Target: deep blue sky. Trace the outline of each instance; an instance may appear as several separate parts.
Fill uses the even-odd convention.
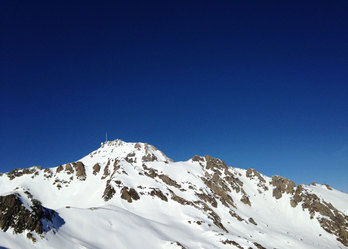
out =
[[[74,3],[57,1],[5,1],[0,4],[1,31],[0,38],[0,102],[1,106],[0,139],[0,172],[33,165],[54,166],[81,158],[99,146],[107,129],[110,139],[119,138],[126,141],[141,141],[153,144],[175,160],[186,160],[197,154],[202,155],[209,154],[223,159],[227,164],[243,168],[252,167],[269,176],[277,174],[293,179],[297,183],[322,182],[348,193],[348,1],[138,1],[103,1]]]

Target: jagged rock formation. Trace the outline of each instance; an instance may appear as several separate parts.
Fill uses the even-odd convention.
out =
[[[0,176],[0,241],[0,246],[13,247],[19,241],[26,247],[49,247],[58,248],[62,245],[73,248],[82,245],[94,248],[114,248],[113,244],[118,244],[120,248],[184,248],[342,248],[348,248],[348,195],[335,190],[326,185],[297,185],[289,179],[279,176],[267,177],[253,169],[244,170],[227,166],[222,160],[209,156],[196,156],[185,162],[174,162],[155,147],[145,143],[126,143],[120,140],[103,143],[98,149],[78,161],[64,164],[54,168],[33,167],[26,169],[17,169]],[[10,228],[16,233],[27,233],[23,239],[12,238],[9,232]],[[101,230],[111,243],[107,243],[94,234]],[[65,221],[65,225],[55,226],[60,214]],[[136,228],[138,239],[131,238],[132,231]]]
[[[0,196],[0,229],[5,232],[9,229],[12,229],[14,233],[23,233],[24,231],[28,231],[27,237],[33,241],[36,241],[36,239],[31,232],[35,232],[36,234],[40,235],[47,231],[58,229],[57,224],[59,225],[64,222],[55,211],[42,206],[40,201],[33,199],[30,193],[26,190],[26,202],[23,197],[18,193],[9,194],[4,196]]]

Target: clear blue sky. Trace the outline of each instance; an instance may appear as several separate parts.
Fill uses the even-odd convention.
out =
[[[1,28],[0,41],[0,102],[1,106],[0,135],[0,172],[36,165],[50,167],[81,158],[99,146],[107,130],[110,139],[119,138],[126,141],[142,141],[155,145],[175,160],[187,160],[196,154],[203,155],[208,154],[221,158],[229,165],[244,168],[252,167],[269,176],[276,174],[291,178],[297,183],[321,182],[348,193],[348,1],[110,1],[82,2],[1,0],[0,13]]]

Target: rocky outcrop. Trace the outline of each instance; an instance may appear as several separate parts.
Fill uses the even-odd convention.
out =
[[[86,179],[86,175],[85,166],[82,162],[79,161],[75,163],[72,163],[76,173],[76,177],[80,180],[84,181]]]
[[[96,175],[99,173],[101,168],[99,164],[97,162],[93,167],[93,174]]]
[[[204,158],[197,155],[195,155],[192,159],[192,161],[200,162],[204,162]]]
[[[103,176],[102,175],[101,179],[105,179],[108,175],[109,177],[110,171],[109,170],[110,160],[109,160],[106,165],[104,169]]]
[[[168,198],[163,194],[161,190],[157,188],[153,188],[151,192],[150,193],[151,196],[156,196],[162,200],[166,202],[168,201]]]
[[[247,205],[251,206],[251,203],[249,197],[245,194],[243,194],[242,198],[240,200],[241,202]]]
[[[44,176],[47,178],[51,178],[53,175],[53,173],[50,168],[45,168],[44,171]]]
[[[142,166],[144,169],[144,174],[149,177],[154,178],[157,176],[158,176],[158,174],[157,170],[147,167],[144,163]]]
[[[173,186],[177,188],[181,188],[181,185],[180,185],[175,181],[169,177],[165,175],[158,175],[159,178],[165,183],[171,186]]]
[[[197,196],[203,201],[210,204],[211,205],[216,208],[218,205],[216,199],[211,195],[210,195],[203,193],[196,193],[196,197]]]
[[[229,207],[230,204],[232,207],[236,207],[232,198],[228,193],[228,192],[232,192],[231,191],[227,185],[219,176],[219,174],[215,173],[212,178],[208,179],[202,177],[201,179],[205,184],[213,193],[216,199],[217,198],[218,198],[224,206]]]
[[[254,242],[252,243],[259,249],[266,249],[266,248],[259,244],[260,243]]]
[[[268,189],[265,178],[258,172],[254,169],[249,168],[246,172],[246,177],[247,177],[251,179],[256,179],[258,181],[257,186],[261,188],[265,191],[269,190]]]
[[[293,207],[296,207],[298,203],[302,201],[303,200],[302,196],[303,194],[303,190],[304,190],[302,185],[300,185],[302,184],[298,185],[293,196],[292,197],[290,201],[290,205]]]
[[[254,219],[250,217],[248,220],[249,222],[255,225],[257,225],[257,224],[254,220]]]
[[[63,169],[64,169],[62,165],[61,165],[57,167],[56,172],[57,173],[61,173],[59,172],[63,171]]]
[[[126,161],[130,163],[136,163],[137,161],[137,160],[135,156],[136,156],[135,152],[131,152],[130,154],[129,152],[125,158],[125,162]]]
[[[243,248],[240,244],[235,241],[234,241],[227,239],[223,241],[221,241],[221,242],[226,245],[227,244],[228,245],[232,245],[240,249],[244,249]]]
[[[103,201],[108,201],[113,197],[116,192],[114,188],[112,187],[110,183],[111,181],[112,180],[108,180],[106,184],[106,188],[105,188],[102,198],[105,200]]]
[[[139,200],[140,198],[140,197],[135,189],[132,188],[128,189],[128,187],[123,187],[121,191],[121,198],[128,201],[130,203],[134,200]]]
[[[294,189],[296,186],[296,184],[292,181],[284,177],[278,176],[273,176],[272,179],[271,184],[275,187],[273,190],[273,195],[276,199],[280,199],[284,193],[290,194],[294,193]]]
[[[53,228],[56,229],[53,225],[53,220],[58,218],[62,221],[56,212],[47,208],[43,207],[39,201],[35,199],[31,199],[31,203],[30,207],[24,204],[21,197],[18,193],[15,193],[4,196],[0,196],[0,229],[6,232],[11,227],[15,233],[22,233],[25,231],[36,232],[37,234],[41,234],[48,231]]]
[[[335,235],[340,242],[346,246],[348,246],[348,216],[338,210],[330,203],[328,203],[320,199],[317,195],[309,193],[302,188],[297,188],[297,189],[293,198],[291,201],[293,206],[297,206],[297,204],[302,203],[302,209],[309,211],[311,219],[316,217],[320,224],[323,229],[329,233]],[[320,216],[317,215],[320,214]]]
[[[214,171],[220,170],[223,169],[228,169],[227,165],[221,160],[217,158],[206,155],[204,157],[206,161],[206,169],[210,169]]]
[[[157,158],[154,154],[150,153],[147,154],[142,157],[142,161],[145,162],[152,162],[156,160],[157,160]]]
[[[21,169],[16,169],[11,171],[6,174],[9,178],[11,180],[12,180],[17,177],[20,177],[24,175],[28,175],[37,173],[37,170],[41,170],[41,167],[31,167],[33,168]]]
[[[65,172],[68,174],[73,174],[74,172],[74,171],[71,164],[69,163],[68,162],[65,166]]]

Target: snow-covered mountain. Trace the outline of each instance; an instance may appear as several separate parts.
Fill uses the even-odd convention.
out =
[[[0,175],[0,248],[152,248],[271,248],[283,248],[319,249],[348,248],[348,194],[336,190],[327,185],[314,184],[310,185],[296,185],[290,180],[279,176],[267,177],[252,169],[246,170],[227,166],[222,160],[209,156],[195,156],[186,162],[174,162],[153,146],[143,143],[127,143],[119,140],[102,143],[100,148],[79,160],[52,168],[33,167],[25,169],[19,169]]]

